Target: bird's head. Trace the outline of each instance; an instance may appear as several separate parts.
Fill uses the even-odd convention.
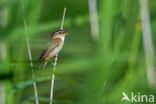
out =
[[[62,38],[63,36],[63,38],[67,35],[69,34],[67,33],[65,33],[64,30],[58,30],[54,32],[53,31],[51,38],[51,39],[58,38]]]

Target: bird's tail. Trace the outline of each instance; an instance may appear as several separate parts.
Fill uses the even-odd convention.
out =
[[[47,63],[47,61],[43,61],[40,66],[40,69],[44,69],[46,67]]]

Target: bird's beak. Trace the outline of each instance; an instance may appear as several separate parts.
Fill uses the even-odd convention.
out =
[[[68,35],[68,33],[63,33],[64,35]]]

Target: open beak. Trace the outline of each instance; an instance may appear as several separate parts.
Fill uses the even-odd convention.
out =
[[[68,35],[68,33],[63,33],[64,35]]]

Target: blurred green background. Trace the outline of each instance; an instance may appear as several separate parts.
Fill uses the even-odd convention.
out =
[[[69,34],[66,38],[64,46],[62,50],[59,54],[58,61],[55,74],[56,74],[54,89],[54,104],[129,104],[133,104],[127,101],[121,102],[122,96],[123,98],[122,92],[126,92],[129,96],[132,91],[136,94],[139,92],[142,94],[151,94],[156,96],[156,87],[149,87],[147,75],[147,70],[142,35],[141,19],[140,10],[140,5],[138,0],[97,0],[97,11],[99,27],[99,34],[92,34],[98,36],[99,38],[92,37],[91,28],[89,5],[88,0],[23,0],[24,9],[22,6],[21,0],[1,0],[0,3],[0,104],[35,104],[35,100],[33,86],[33,82],[37,81],[37,86],[40,104],[48,104],[49,102],[51,79],[53,66],[49,64],[44,70],[39,69],[40,62],[38,60],[42,51],[50,39],[51,33],[60,28],[64,6],[67,8],[64,26],[64,28]],[[150,16],[152,36],[154,51],[155,53],[156,41],[156,0],[148,0],[148,4]],[[29,58],[27,50],[26,35],[26,31],[24,27],[23,17],[25,17],[27,22],[28,32],[34,67],[35,79],[32,78],[32,70],[31,70]],[[53,59],[49,61],[53,62]],[[145,101],[143,104],[147,104]]]

